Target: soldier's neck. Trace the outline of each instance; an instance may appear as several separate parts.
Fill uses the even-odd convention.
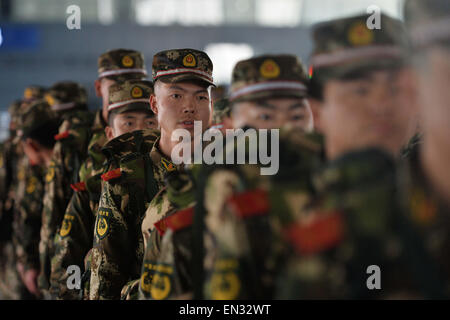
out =
[[[448,144],[443,147],[425,135],[423,146],[421,150],[420,159],[421,165],[427,180],[433,189],[433,191],[437,193],[441,199],[445,201],[450,208],[450,171],[448,168],[450,161],[450,151]]]
[[[53,149],[47,149],[42,151],[41,156],[46,167],[48,167],[50,165],[53,155]]]
[[[172,141],[171,139],[171,135],[162,129],[161,130],[161,134],[159,144],[159,149],[164,155],[170,159],[171,159],[171,154],[173,149],[178,142],[176,141]]]

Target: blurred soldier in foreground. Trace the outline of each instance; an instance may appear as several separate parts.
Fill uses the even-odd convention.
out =
[[[398,177],[401,190],[399,201],[407,216],[411,220],[414,230],[420,234],[420,238],[413,241],[414,251],[422,251],[421,259],[417,263],[420,297],[449,299],[450,295],[450,260],[448,252],[450,245],[450,179],[448,165],[450,158],[450,111],[449,106],[450,94],[448,89],[450,84],[450,2],[444,0],[410,1],[405,2],[405,20],[410,33],[413,50],[412,58],[416,73],[409,78],[419,97],[421,123],[424,134],[422,143],[413,155],[402,164]]]
[[[417,123],[413,91],[406,81],[410,72],[402,51],[408,44],[403,25],[400,21],[381,15],[381,29],[370,30],[366,24],[368,16],[363,15],[321,23],[313,27],[314,49],[311,61],[314,71],[310,85],[316,125],[325,134],[325,148],[329,163],[312,178],[317,195],[306,209],[305,214],[285,230],[285,237],[289,239],[294,251],[285,268],[279,270],[279,276],[277,298],[291,299],[366,298],[390,298],[410,296],[411,285],[417,278],[414,272],[417,261],[421,259],[421,251],[411,252],[410,238],[414,236],[394,201],[396,196],[395,175],[395,157],[399,158],[401,148],[414,133]],[[381,290],[374,290],[380,288],[379,275],[380,269],[382,282]]]

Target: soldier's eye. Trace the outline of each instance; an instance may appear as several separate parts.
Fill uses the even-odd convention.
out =
[[[360,86],[356,87],[353,91],[355,94],[362,96],[366,96],[369,92],[369,88],[368,88],[364,86]]]
[[[258,117],[262,120],[265,121],[271,120],[272,118],[270,115],[266,114],[262,114]]]
[[[199,98],[198,96],[199,100],[208,100],[208,97],[206,96],[199,96]]]
[[[304,116],[302,115],[296,115],[292,117],[292,120],[296,121],[303,120],[304,118]]]
[[[181,95],[179,94],[172,94],[172,97],[175,99],[180,99],[181,97]]]

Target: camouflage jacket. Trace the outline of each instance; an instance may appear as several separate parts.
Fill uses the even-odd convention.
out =
[[[190,267],[191,255],[191,227],[195,202],[195,184],[200,166],[196,165],[189,168],[179,169],[168,174],[165,181],[165,186],[153,199],[149,205],[142,223],[142,234],[144,239],[145,251],[140,279],[137,283],[139,287],[139,299],[165,299],[187,297],[192,293],[192,280]],[[122,293],[123,297],[129,299],[137,298],[131,285],[127,292]]]
[[[273,296],[275,276],[289,253],[283,230],[298,217],[304,215],[304,207],[310,200],[314,192],[310,178],[312,171],[321,163],[321,144],[316,139],[316,135],[305,135],[299,131],[280,131],[279,149],[280,163],[278,172],[273,175],[260,175],[261,166],[249,164],[217,167],[207,174],[202,194],[203,199],[198,199],[196,210],[201,212],[195,216],[195,224],[200,216],[202,209],[199,204],[204,203],[204,255],[202,259],[205,271],[193,270],[197,278],[194,282],[199,284],[200,288],[194,288],[196,295],[208,299],[271,299]],[[198,263],[194,263],[195,268],[199,268]]]
[[[416,298],[421,296],[438,296],[425,287],[433,284],[434,273],[431,265],[416,230],[401,208],[397,199],[401,193],[396,183],[397,169],[393,159],[382,152],[374,149],[370,149],[350,153],[328,164],[313,180],[318,193],[311,205],[307,217],[299,219],[286,229],[286,235],[294,250],[285,266],[279,273],[276,298],[289,299],[377,299]]]
[[[417,239],[411,236],[407,239],[409,243],[408,250],[417,252],[419,248],[424,249],[412,264],[415,288],[415,295],[421,298],[450,298],[450,259],[448,253],[450,246],[450,207],[448,203],[439,198],[427,181],[421,166],[419,155],[420,147],[414,149],[409,158],[402,162],[398,171],[397,182],[400,191],[398,201],[399,205],[413,226],[414,234],[418,234]]]
[[[61,225],[67,205],[72,195],[72,190],[70,185],[78,182],[78,173],[81,165],[87,155],[87,150],[91,135],[90,132],[93,119],[93,115],[86,111],[76,111],[64,114],[62,123],[59,129],[59,134],[55,136],[56,143],[53,150],[53,156],[45,177],[45,189],[43,215],[41,231],[41,238],[39,246],[41,265],[39,280],[39,287],[44,292],[48,291],[51,269],[51,259],[54,254],[54,248],[53,241],[57,230]]]
[[[68,290],[66,282],[69,275],[65,272],[70,265],[75,265],[79,266],[82,273],[86,271],[85,259],[88,252],[92,247],[95,218],[101,191],[101,175],[105,170],[105,163],[106,157],[101,150],[107,141],[101,118],[101,112],[97,112],[92,131],[92,137],[89,145],[87,158],[79,170],[79,182],[70,185],[74,192],[68,205],[61,225],[55,236],[54,245],[55,249],[55,253],[51,260],[50,295],[63,299],[79,299],[79,290],[74,289]]]
[[[36,165],[27,164],[25,167],[25,178],[19,182],[15,208],[14,229],[13,238],[17,261],[21,263],[24,267],[24,271],[31,269],[39,270],[39,252],[38,248],[40,237],[40,228],[41,228],[44,187],[44,167]]]
[[[198,258],[195,254],[196,244],[195,235],[203,235],[202,228],[198,226],[198,220],[205,215],[208,227],[205,233],[206,264],[209,284],[211,274],[214,273],[213,279],[222,278],[213,271],[212,256],[222,259],[217,253],[223,249],[222,245],[234,244],[233,249],[244,245],[246,236],[234,232],[235,223],[227,220],[227,213],[223,211],[227,201],[235,193],[241,195],[243,191],[246,198],[242,204],[248,209],[254,206],[254,211],[262,208],[257,204],[264,201],[265,193],[255,189],[254,186],[266,187],[271,178],[267,176],[260,176],[259,165],[230,165],[200,166],[196,165],[187,170],[168,177],[165,188],[152,200],[142,225],[143,234],[149,236],[147,243],[139,288],[140,299],[182,299],[192,298],[194,283],[199,281],[192,266]],[[306,172],[312,168],[316,159],[315,144],[293,132],[288,143],[282,143],[283,167],[278,173],[284,186],[288,191],[285,196],[292,206],[300,205],[308,199],[307,191],[309,184],[304,181],[297,183],[301,191],[296,190],[287,178],[301,172],[306,179]],[[207,298],[218,298],[221,293],[223,298],[244,297],[245,293],[234,292],[235,297],[217,287],[212,296],[209,289]],[[304,145],[302,157],[298,151],[300,140]],[[234,257],[228,257],[237,261],[240,254],[233,252]],[[277,201],[277,205],[281,203],[281,196],[272,200]],[[234,283],[224,283],[225,287],[230,288]],[[254,247],[256,241],[261,241],[260,236],[251,243]],[[276,190],[280,193],[282,184],[278,184]],[[292,149],[291,144],[295,139],[297,144]],[[291,159],[292,153],[295,148],[296,157]],[[197,201],[204,203],[204,207],[198,205]],[[263,226],[265,222],[260,222],[256,225]],[[286,164],[286,158],[293,162]],[[297,164],[297,170],[294,169],[293,164]],[[281,140],[287,140],[284,135]],[[201,193],[204,199],[198,197]],[[236,147],[233,141],[232,148]],[[203,265],[202,259],[199,264]],[[236,222],[246,224],[247,222]]]
[[[18,182],[17,176],[18,172],[18,165],[22,157],[24,157],[23,150],[20,144],[14,143],[12,138],[10,138],[1,145],[0,154],[0,231],[0,243],[4,242],[11,241],[12,229],[13,211],[15,195],[16,185]]]
[[[122,288],[128,281],[139,278],[143,253],[143,240],[140,230],[146,208],[163,184],[165,174],[177,169],[159,150],[159,132],[155,130],[146,130],[129,133],[112,140],[104,147],[117,156],[106,157],[110,164],[108,172],[101,177],[104,181],[95,225],[94,238],[91,260],[90,299],[118,299]]]

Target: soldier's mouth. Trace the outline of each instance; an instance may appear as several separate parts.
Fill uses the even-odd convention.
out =
[[[194,120],[184,120],[186,121],[181,121],[180,124],[182,127],[187,128],[194,128]]]

